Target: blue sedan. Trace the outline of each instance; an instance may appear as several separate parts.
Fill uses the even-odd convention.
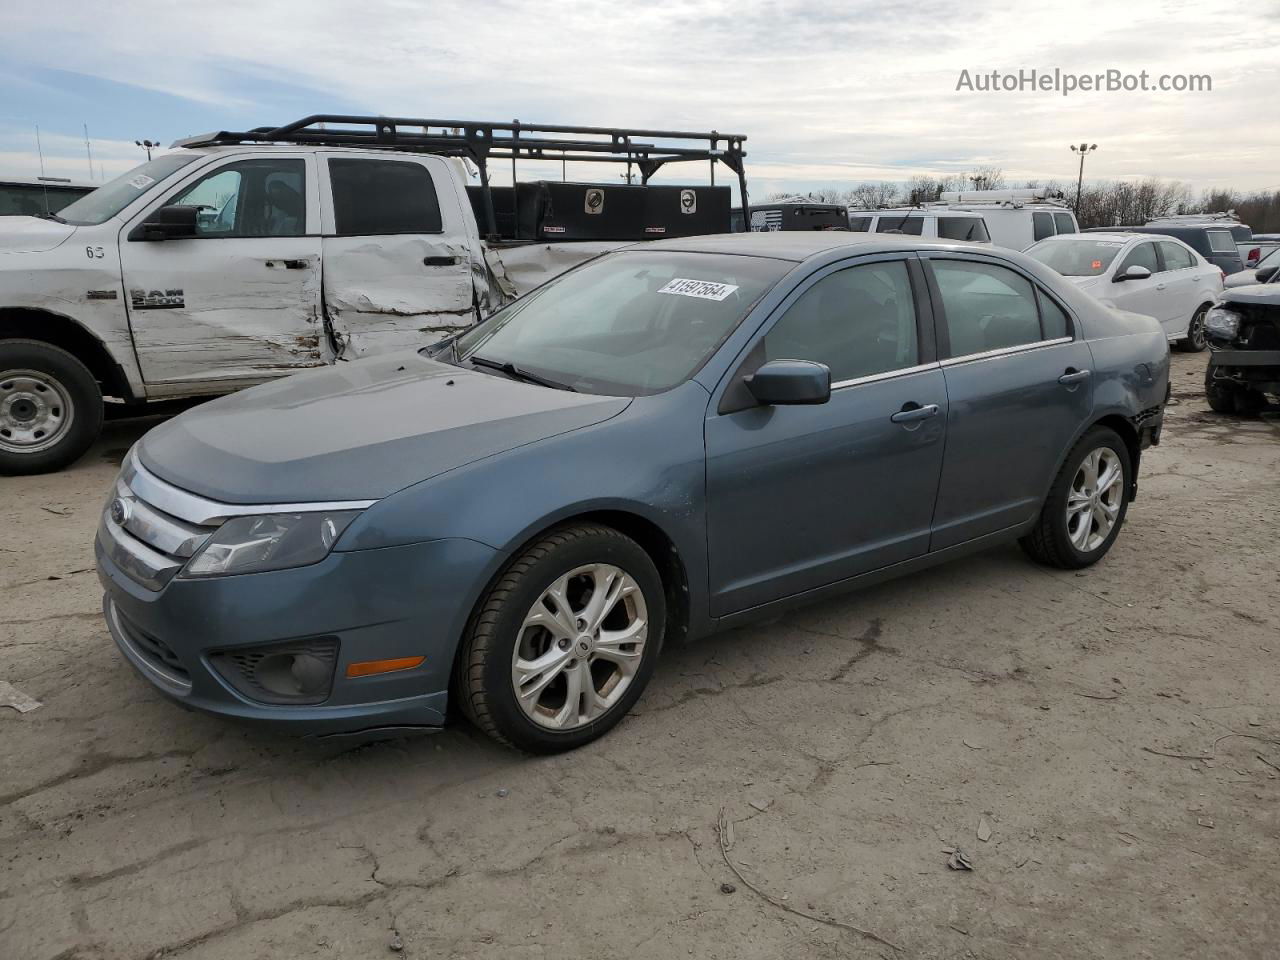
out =
[[[873,234],[793,233],[731,235],[649,243],[611,253],[564,274],[453,340],[299,375],[201,405],[145,435],[126,460],[97,532],[106,624],[124,657],[162,693],[189,707],[308,735],[378,735],[442,725],[450,701],[490,736],[529,752],[576,748],[611,729],[643,693],[664,642],[689,640],[806,602],[1017,539],[1034,561],[1061,568],[1089,567],[1114,545],[1135,492],[1142,449],[1159,441],[1170,366],[1166,338],[1156,320],[1102,306],[1035,260],[1011,251]]]

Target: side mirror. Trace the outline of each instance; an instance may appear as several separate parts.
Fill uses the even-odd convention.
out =
[[[1133,280],[1146,279],[1152,276],[1151,270],[1141,265],[1135,264],[1130,266],[1122,273],[1117,275],[1113,278],[1113,282],[1120,282],[1128,280]]]
[[[132,241],[157,241],[197,237],[197,217],[199,208],[194,205],[167,205],[157,209],[150,214],[147,219],[130,233],[128,239]]]
[[[745,384],[754,398],[762,405],[805,405],[826,403],[830,399],[831,383],[830,369],[824,364],[802,360],[779,359],[766,362],[751,375],[745,378]]]
[[[1255,283],[1269,283],[1275,275],[1278,269],[1280,269],[1280,265],[1268,266],[1256,270],[1255,275]]]

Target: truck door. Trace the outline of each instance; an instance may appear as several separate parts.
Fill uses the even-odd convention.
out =
[[[320,311],[320,276],[319,199],[312,157],[273,151],[269,157],[230,159],[199,170],[126,223],[119,236],[122,273],[132,332],[142,374],[151,395],[202,392],[230,384],[238,386],[325,363]],[[161,240],[129,239],[153,211],[165,205],[197,205],[196,237]]]
[[[341,344],[344,357],[352,358],[404,347],[425,345],[476,322],[471,255],[479,243],[469,203],[464,210],[451,162],[436,156],[400,156],[381,158],[333,152],[321,154],[323,210],[324,301],[330,323]]]

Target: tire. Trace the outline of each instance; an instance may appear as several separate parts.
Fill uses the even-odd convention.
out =
[[[36,474],[56,471],[78,460],[96,440],[103,420],[103,398],[98,384],[93,375],[81,361],[63,349],[35,340],[9,339],[0,341],[0,475]]]
[[[583,523],[553,529],[521,553],[492,584],[471,619],[455,668],[454,693],[467,719],[496,741],[532,753],[548,754],[574,749],[602,736],[622,719],[643,691],[652,674],[662,644],[666,618],[664,586],[653,561],[637,543],[611,527]],[[595,596],[609,596],[620,584],[631,590],[600,613],[590,603]],[[585,620],[597,615],[598,630]],[[531,666],[536,660],[546,665],[540,671]],[[526,696],[516,695],[519,681]],[[621,642],[624,635],[641,639]]]
[[[1037,562],[1062,569],[1080,569],[1094,564],[1108,552],[1122,528],[1127,511],[1132,474],[1132,464],[1127,446],[1116,432],[1106,427],[1096,426],[1086,432],[1073,448],[1056,477],[1034,528],[1019,541],[1026,553]],[[1086,461],[1093,456],[1101,457],[1096,481],[1106,482],[1111,463],[1120,469],[1119,477],[1095,500],[1091,499]],[[1068,511],[1069,502],[1080,500],[1082,488],[1087,499],[1083,510]],[[1111,524],[1104,534],[1102,521],[1105,516]],[[1094,490],[1103,484],[1095,482]]]
[[[1210,304],[1202,304],[1193,315],[1189,323],[1186,338],[1179,342],[1179,346],[1183,351],[1196,353],[1205,350],[1207,343],[1205,331],[1205,319],[1210,308]]]
[[[1220,414],[1234,414],[1236,410],[1236,401],[1235,396],[1237,389],[1234,385],[1230,385],[1214,379],[1213,374],[1214,368],[1211,363],[1206,369],[1205,380],[1205,393],[1208,404],[1213,411]]]

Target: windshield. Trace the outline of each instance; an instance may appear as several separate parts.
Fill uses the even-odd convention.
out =
[[[60,211],[58,215],[64,222],[79,226],[100,224],[119,213],[124,207],[181,168],[195,160],[197,155],[186,151],[182,151],[157,157],[136,167],[89,193]]]
[[[1124,245],[1123,241],[1080,239],[1045,239],[1029,247],[1025,253],[1065,276],[1099,276],[1107,270]]]
[[[583,392],[628,396],[657,393],[683,382],[699,369],[760,298],[794,264],[769,258],[660,251],[628,251],[600,258],[566,274],[510,305],[456,341],[457,356],[464,361],[473,356],[491,364],[512,364],[518,369]]]

